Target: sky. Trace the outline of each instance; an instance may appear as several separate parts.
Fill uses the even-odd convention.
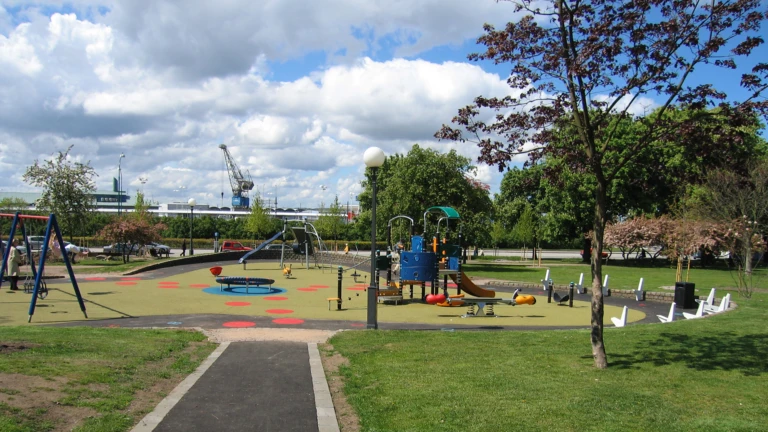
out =
[[[336,195],[342,204],[355,202],[364,170],[362,156],[367,147],[378,146],[387,154],[406,153],[414,143],[443,152],[454,149],[478,165],[475,177],[497,191],[502,177],[497,168],[477,164],[477,146],[435,140],[434,133],[477,95],[508,95],[506,80],[510,67],[467,61],[467,54],[482,51],[475,42],[485,22],[499,27],[517,18],[510,3],[487,0],[318,0],[302,2],[273,0],[167,1],[163,0],[49,1],[34,2],[0,1],[0,192],[29,192],[37,190],[22,181],[24,169],[72,146],[71,159],[94,166],[97,190],[112,190],[112,179],[122,172],[123,188],[131,196],[141,189],[147,198],[162,203],[195,199],[199,205],[230,206],[232,194],[220,144],[225,144],[241,170],[249,173],[261,198],[280,207],[317,207],[330,205]]]

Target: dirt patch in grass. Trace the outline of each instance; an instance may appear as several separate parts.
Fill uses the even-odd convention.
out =
[[[339,367],[349,365],[349,361],[339,353],[334,351],[333,346],[329,344],[322,344],[320,352],[323,366],[336,413],[338,425],[341,431],[346,432],[359,432],[361,428],[358,416],[354,409],[348,402],[343,390],[344,385],[343,378],[339,372]]]
[[[65,377],[48,378],[12,373],[0,373],[0,416],[10,417],[23,424],[51,424],[51,431],[70,431],[81,425],[90,417],[98,417],[104,414],[92,408],[65,405],[60,402],[71,396],[72,390],[82,390],[103,394],[106,399],[110,397],[110,386],[103,383],[80,384]],[[181,356],[189,356],[191,361],[199,361],[200,357],[207,355],[207,351],[198,348],[208,342],[190,342],[185,349],[176,355],[154,362],[144,363],[139,379],[142,388],[134,392],[132,403],[121,413],[132,418],[137,422],[150,411],[187,376],[187,371],[175,370],[172,366]],[[34,344],[1,342],[0,355],[31,348]]]
[[[35,344],[22,342],[0,342],[0,355],[6,354],[10,354],[16,352],[22,351],[40,346],[39,344]]]
[[[0,406],[4,404],[19,411],[12,413],[4,413],[17,418],[26,418],[37,424],[48,422],[53,425],[52,431],[70,431],[83,423],[84,419],[96,415],[96,411],[90,408],[62,405],[59,401],[68,395],[62,390],[70,385],[69,381],[64,378],[47,379],[41,377],[16,374],[0,373]]]

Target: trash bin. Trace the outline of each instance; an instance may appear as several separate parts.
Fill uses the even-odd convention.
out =
[[[674,301],[678,307],[685,309],[692,309],[697,308],[697,304],[695,300],[695,284],[687,282],[676,282],[675,285]]]

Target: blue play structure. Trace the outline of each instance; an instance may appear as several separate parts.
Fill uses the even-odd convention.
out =
[[[432,293],[437,295],[439,283],[439,275],[448,273],[461,275],[461,232],[459,228],[458,232],[457,243],[449,243],[448,240],[451,236],[451,223],[457,226],[460,217],[457,211],[450,207],[437,206],[428,208],[424,214],[424,228],[423,235],[414,235],[411,226],[411,244],[410,251],[401,251],[400,256],[400,281],[432,282]],[[436,216],[438,221],[430,244],[425,238],[428,234],[428,224],[431,215],[433,222]],[[443,287],[447,294],[447,281]]]
[[[63,254],[65,264],[81,310],[88,319],[84,302],[82,297],[71,265],[66,253],[62,235],[53,212],[48,216],[23,215],[18,212],[14,214],[0,214],[0,217],[13,217],[8,242],[8,246],[4,252],[2,264],[0,268],[0,275],[5,275],[8,257],[17,226],[20,227],[26,248],[26,255],[31,268],[34,279],[34,284],[32,290],[32,297],[30,302],[28,322],[31,322],[36,306],[38,298],[44,298],[47,293],[47,288],[42,279],[45,263],[45,258],[51,244],[51,235],[55,234],[54,238]],[[44,240],[41,247],[39,264],[37,269],[32,258],[31,248],[27,239],[27,234],[23,221],[27,219],[48,220]],[[0,277],[0,288],[4,278]]]

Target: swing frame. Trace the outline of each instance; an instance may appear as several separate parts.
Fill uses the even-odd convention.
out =
[[[28,323],[32,320],[35,310],[39,293],[41,288],[42,278],[45,265],[45,258],[48,251],[52,233],[54,234],[64,257],[64,261],[77,299],[81,310],[86,318],[88,318],[84,301],[82,296],[70,262],[67,256],[65,247],[62,235],[54,214],[52,213],[48,216],[26,215],[17,212],[13,214],[0,213],[0,218],[13,218],[7,244],[8,246],[4,251],[2,264],[0,266],[0,275],[4,275],[7,268],[7,261],[12,245],[12,241],[16,233],[17,226],[20,227],[25,246],[27,259],[29,263],[35,280],[30,303]],[[24,223],[24,219],[37,220],[47,220],[44,242],[41,246],[38,268],[36,270]],[[0,277],[0,289],[4,278]]]

